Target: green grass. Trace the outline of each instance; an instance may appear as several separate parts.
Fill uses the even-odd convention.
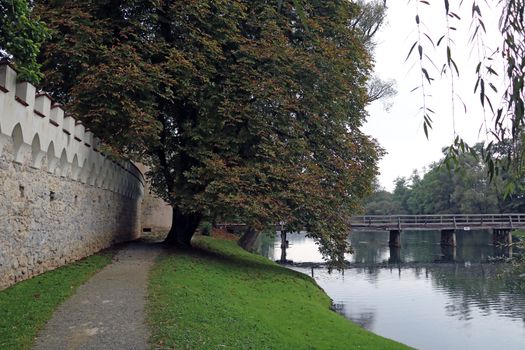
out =
[[[0,350],[18,350],[30,348],[37,333],[51,317],[55,309],[65,300],[75,292],[76,288],[87,280],[97,271],[111,262],[113,255],[107,251],[43,274],[17,284],[0,292]]]
[[[521,239],[524,239],[525,241],[525,230],[516,230],[512,232],[512,235]]]
[[[201,250],[186,253],[176,252],[160,257],[152,271],[149,288],[148,320],[152,330],[151,346],[155,349],[300,349],[408,349],[403,345],[381,337],[365,330],[329,309],[331,302],[329,298],[310,277],[282,267],[262,257],[248,253],[239,248],[235,242],[219,240],[207,237],[198,237],[195,243]]]

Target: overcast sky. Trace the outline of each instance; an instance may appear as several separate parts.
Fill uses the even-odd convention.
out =
[[[471,16],[468,1],[457,11],[463,20],[450,22],[458,29],[454,34],[455,44],[451,49],[460,70],[460,77],[454,80],[455,89],[467,106],[467,114],[457,96],[455,106],[455,118],[452,117],[451,80],[446,78],[439,80],[439,74],[434,67],[430,74],[437,79],[428,93],[432,95],[427,101],[427,105],[436,112],[433,128],[427,141],[423,128],[423,119],[420,109],[423,104],[421,91],[409,92],[421,83],[420,70],[416,54],[405,63],[406,56],[417,37],[414,0],[407,4],[407,0],[388,1],[388,22],[377,36],[376,59],[376,72],[384,79],[396,79],[398,94],[392,101],[393,105],[389,111],[385,111],[381,102],[374,103],[368,109],[370,114],[363,130],[378,140],[381,145],[388,153],[380,162],[380,183],[386,190],[392,190],[394,179],[400,176],[410,176],[414,168],[420,171],[429,164],[442,158],[442,147],[452,144],[454,137],[454,130],[471,144],[488,139],[484,128],[479,128],[486,119],[489,123],[492,117],[489,110],[485,114],[480,106],[478,95],[473,93],[475,81],[474,71],[478,60],[477,49],[472,52],[472,45],[468,44],[469,30]],[[420,5],[426,32],[431,33],[435,43],[445,32],[446,25],[442,2],[433,2],[432,7]],[[499,40],[497,22],[497,9],[492,9],[492,17],[489,12],[483,14],[489,37],[484,44],[494,47]],[[434,51],[429,42],[424,48],[431,50],[428,54],[439,68],[445,61],[445,51],[441,46]],[[451,1],[451,7],[455,3],[460,1]],[[501,66],[494,69],[501,71]],[[492,101],[497,105],[499,101]]]

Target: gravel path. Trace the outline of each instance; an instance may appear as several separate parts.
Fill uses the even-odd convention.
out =
[[[56,310],[53,317],[38,335],[33,350],[60,350],[93,349],[110,350],[114,349],[131,350],[140,350],[148,348],[149,331],[145,321],[145,307],[149,271],[162,248],[157,244],[131,243],[118,252],[113,262],[95,275],[85,284],[79,287],[76,293]]]

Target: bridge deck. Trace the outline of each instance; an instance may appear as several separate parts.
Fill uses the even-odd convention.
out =
[[[469,214],[465,215],[447,214],[441,215],[393,215],[383,216],[379,215],[359,216],[353,217],[350,225],[352,230],[369,231],[398,230],[446,230],[459,229],[463,230],[478,229],[525,229],[525,214]]]
[[[469,214],[461,215],[457,214],[429,215],[379,215],[357,216],[352,217],[350,224],[351,230],[358,231],[378,231],[401,230],[460,230],[483,229],[500,229],[504,230],[525,229],[525,214]],[[242,223],[222,223],[217,225],[220,228],[244,229],[246,225]],[[277,231],[282,230],[284,225],[276,223],[275,227]]]

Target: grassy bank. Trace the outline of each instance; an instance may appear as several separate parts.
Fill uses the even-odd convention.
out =
[[[519,238],[523,240],[525,240],[525,230],[516,230],[512,232],[512,235]]]
[[[284,268],[262,257],[250,254],[239,248],[235,242],[199,236],[195,243],[201,250],[188,253],[177,252],[161,257],[152,272],[150,282],[150,302],[148,306],[148,316],[152,331],[152,346],[156,349],[392,349],[406,349],[407,347],[369,332],[329,310],[330,299],[309,277]]]
[[[108,252],[99,254],[43,274],[26,281],[21,282],[12,287],[0,292],[0,349],[5,350],[14,349],[12,350],[29,349],[37,333],[51,317],[56,307],[73,294],[78,286],[82,284],[96,272],[106,265],[111,262],[112,254]]]

